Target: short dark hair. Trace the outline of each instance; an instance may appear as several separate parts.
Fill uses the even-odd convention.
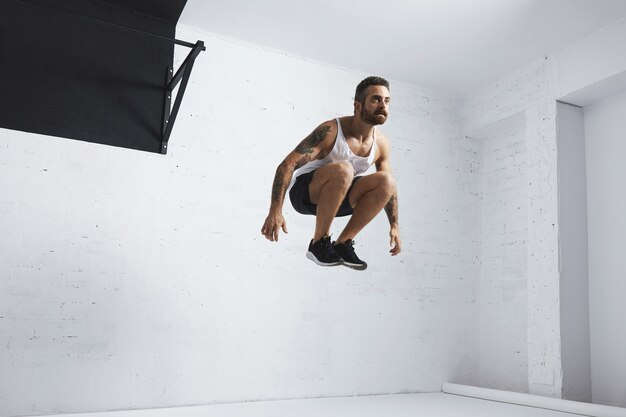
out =
[[[353,100],[363,103],[366,97],[366,91],[369,86],[373,86],[380,85],[384,86],[389,90],[389,82],[385,79],[381,77],[375,76],[371,76],[364,79],[357,85],[355,95],[355,99]]]

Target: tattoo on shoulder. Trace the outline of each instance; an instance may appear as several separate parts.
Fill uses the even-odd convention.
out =
[[[329,126],[321,126],[317,128],[310,134],[296,147],[295,151],[300,154],[308,154],[312,152],[313,148],[317,146],[325,140],[330,128]]]

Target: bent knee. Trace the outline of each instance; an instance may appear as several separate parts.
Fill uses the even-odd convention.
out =
[[[328,167],[331,177],[333,181],[340,181],[347,184],[351,184],[354,177],[354,169],[349,162],[341,161],[343,162],[338,162],[329,164]]]
[[[396,193],[397,188],[395,179],[391,173],[386,171],[380,171],[374,174],[377,176],[377,187],[382,191],[390,196]]]

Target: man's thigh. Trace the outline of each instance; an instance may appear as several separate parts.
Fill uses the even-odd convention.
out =
[[[376,188],[380,184],[380,180],[379,176],[383,175],[377,172],[371,174],[360,176],[360,180],[352,186],[348,194],[349,203],[352,208],[354,208],[363,195],[372,190]]]
[[[348,177],[352,181],[354,171],[350,163],[343,161],[342,162],[330,163],[319,168],[315,172],[309,184],[309,196],[312,203],[317,204],[323,187],[331,181],[336,180],[341,177]]]

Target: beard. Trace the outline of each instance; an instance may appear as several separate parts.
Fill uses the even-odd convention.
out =
[[[362,121],[368,124],[373,125],[380,125],[384,124],[388,116],[387,112],[380,110],[381,111],[370,112],[363,108],[362,108],[360,113],[360,117]]]

